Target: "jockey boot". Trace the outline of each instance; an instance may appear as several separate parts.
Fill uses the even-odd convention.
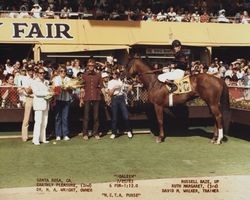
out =
[[[166,83],[170,88],[169,93],[172,93],[178,89],[177,86],[174,82],[168,81]]]

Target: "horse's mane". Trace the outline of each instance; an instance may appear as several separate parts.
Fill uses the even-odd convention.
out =
[[[127,66],[129,68],[134,66],[132,65],[139,65],[141,70],[144,70],[140,72],[139,75],[140,76],[148,74],[151,78],[150,80],[145,82],[143,81],[145,83],[149,86],[149,85],[154,84],[154,87],[159,88],[163,86],[165,84],[158,81],[157,76],[154,71],[152,66],[151,65],[140,58],[136,57],[137,58],[131,58],[128,63]]]
[[[144,60],[141,59],[143,58],[133,57],[129,59],[127,66],[128,68],[132,67],[135,63],[136,62],[141,62],[143,65],[148,67],[150,69],[148,70],[153,70],[153,68],[151,64]]]

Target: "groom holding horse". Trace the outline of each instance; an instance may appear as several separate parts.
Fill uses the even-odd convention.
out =
[[[176,85],[173,81],[177,79],[180,79],[184,77],[185,73],[188,69],[189,65],[189,60],[187,56],[184,53],[181,48],[182,48],[181,43],[179,40],[174,40],[172,43],[172,47],[174,51],[175,60],[174,58],[175,65],[175,69],[171,70],[173,71],[163,73],[158,76],[158,80],[162,82],[167,84],[170,88],[170,91],[168,92],[172,93],[177,90],[177,86]]]

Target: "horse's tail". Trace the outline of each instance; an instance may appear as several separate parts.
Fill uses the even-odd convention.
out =
[[[223,80],[223,88],[220,100],[222,116],[223,118],[223,125],[224,133],[227,134],[228,134],[230,124],[231,116],[230,109],[229,92],[228,88],[225,82]]]

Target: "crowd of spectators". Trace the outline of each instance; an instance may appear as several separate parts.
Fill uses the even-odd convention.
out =
[[[34,60],[30,60],[24,59],[21,61],[14,61],[7,59],[5,63],[0,65],[0,78],[1,94],[0,99],[7,99],[8,95],[12,99],[11,101],[14,106],[18,107],[22,106],[22,97],[19,97],[18,90],[8,90],[8,94],[4,88],[17,87],[22,87],[22,81],[23,77],[27,76],[28,72],[30,69],[34,70],[34,77],[38,76],[38,69],[42,67],[46,71],[45,79],[51,82],[53,78],[58,75],[58,70],[60,66],[65,66],[67,70],[67,76],[77,79],[81,77],[85,70],[85,63],[81,63],[79,59],[74,59],[61,64],[55,64],[50,62],[42,61],[34,62]],[[238,59],[230,63],[226,63],[222,61],[217,58],[215,58],[209,66],[199,61],[195,61],[191,62],[191,71],[193,74],[200,73],[209,73],[219,77],[225,80],[228,85],[233,86],[237,86],[250,87],[250,61],[243,59]],[[106,62],[96,62],[97,66],[96,71],[103,72],[106,74],[110,74],[114,71],[125,72],[125,67],[118,64],[117,59],[108,56]],[[171,70],[174,66],[170,61],[169,64],[165,66],[157,63],[153,65],[152,64],[153,68],[162,68],[164,72],[167,70]],[[121,78],[125,78],[125,74],[121,76],[124,76]],[[2,107],[4,107],[2,100]]]
[[[64,66],[67,70],[67,76],[74,79],[80,78],[85,71],[86,63],[80,63],[80,60],[76,59],[71,60],[64,63],[58,64],[53,63],[44,61],[40,61],[36,62],[30,58],[30,60],[24,59],[21,61],[14,61],[7,59],[5,63],[0,65],[0,100],[6,100],[6,102],[11,102],[14,107],[20,107],[22,104],[22,100],[21,95],[19,99],[18,88],[22,88],[22,81],[28,74],[29,70],[33,69],[34,73],[34,78],[39,76],[38,72],[39,68],[44,68],[45,72],[45,79],[51,84],[54,77],[58,75],[58,70]],[[103,72],[104,71],[109,74],[116,70],[120,72],[123,72],[125,68],[117,63],[117,59],[113,59],[113,57],[107,57],[107,60],[104,62],[96,62],[97,66],[95,70],[99,72]],[[10,88],[13,88],[13,93],[10,94]],[[7,104],[3,105],[1,106],[6,108]],[[79,91],[74,91],[79,95]],[[12,100],[8,101],[8,98]],[[10,105],[7,106],[10,107]]]
[[[250,85],[250,61],[243,59],[238,59],[230,63],[225,63],[217,58],[215,58],[212,63],[208,66],[204,65],[200,61],[196,61],[192,62],[191,71],[194,73],[202,73],[206,72],[207,73],[212,74],[220,78],[224,79],[228,86],[238,86],[249,87]]]
[[[24,59],[21,61],[13,61],[8,58],[4,64],[0,64],[0,86],[13,85],[18,86],[18,84],[20,77],[25,76],[27,72],[27,69],[32,68],[36,74],[38,68],[43,67],[46,72],[46,79],[49,80],[53,79],[53,77],[57,75],[57,71],[60,66],[66,66],[68,76],[75,78],[79,77],[85,70],[85,64],[80,62],[80,60],[76,59],[70,60],[63,63],[57,64],[45,61],[40,61],[36,62],[30,58],[30,60]],[[199,61],[191,61],[191,71],[193,74],[198,73],[207,73],[214,74],[219,77],[224,79],[226,78],[230,78],[232,84],[248,86],[250,86],[250,82],[244,81],[243,80],[245,76],[249,75],[250,61],[245,59],[238,59],[230,63],[226,63],[221,60],[215,57],[209,66]],[[108,73],[112,73],[112,71],[117,70],[124,73],[125,67],[117,63],[117,59],[110,56],[108,56],[105,62],[100,62],[96,61],[97,65],[96,71],[100,72],[104,71]],[[163,68],[163,71],[170,70],[175,66],[170,62],[166,66],[156,63],[153,65],[153,68]],[[11,79],[11,81],[8,80]]]
[[[2,17],[21,18],[71,18],[107,20],[128,20],[132,21],[136,20],[155,21],[187,22],[201,22],[238,23],[249,24],[249,18],[250,4],[248,0],[241,1],[214,1],[211,5],[205,0],[191,0],[185,1],[181,0],[175,1],[145,0],[132,0],[128,1],[114,0],[49,0],[22,0],[18,1],[14,0],[8,1],[0,1],[0,9]]]

